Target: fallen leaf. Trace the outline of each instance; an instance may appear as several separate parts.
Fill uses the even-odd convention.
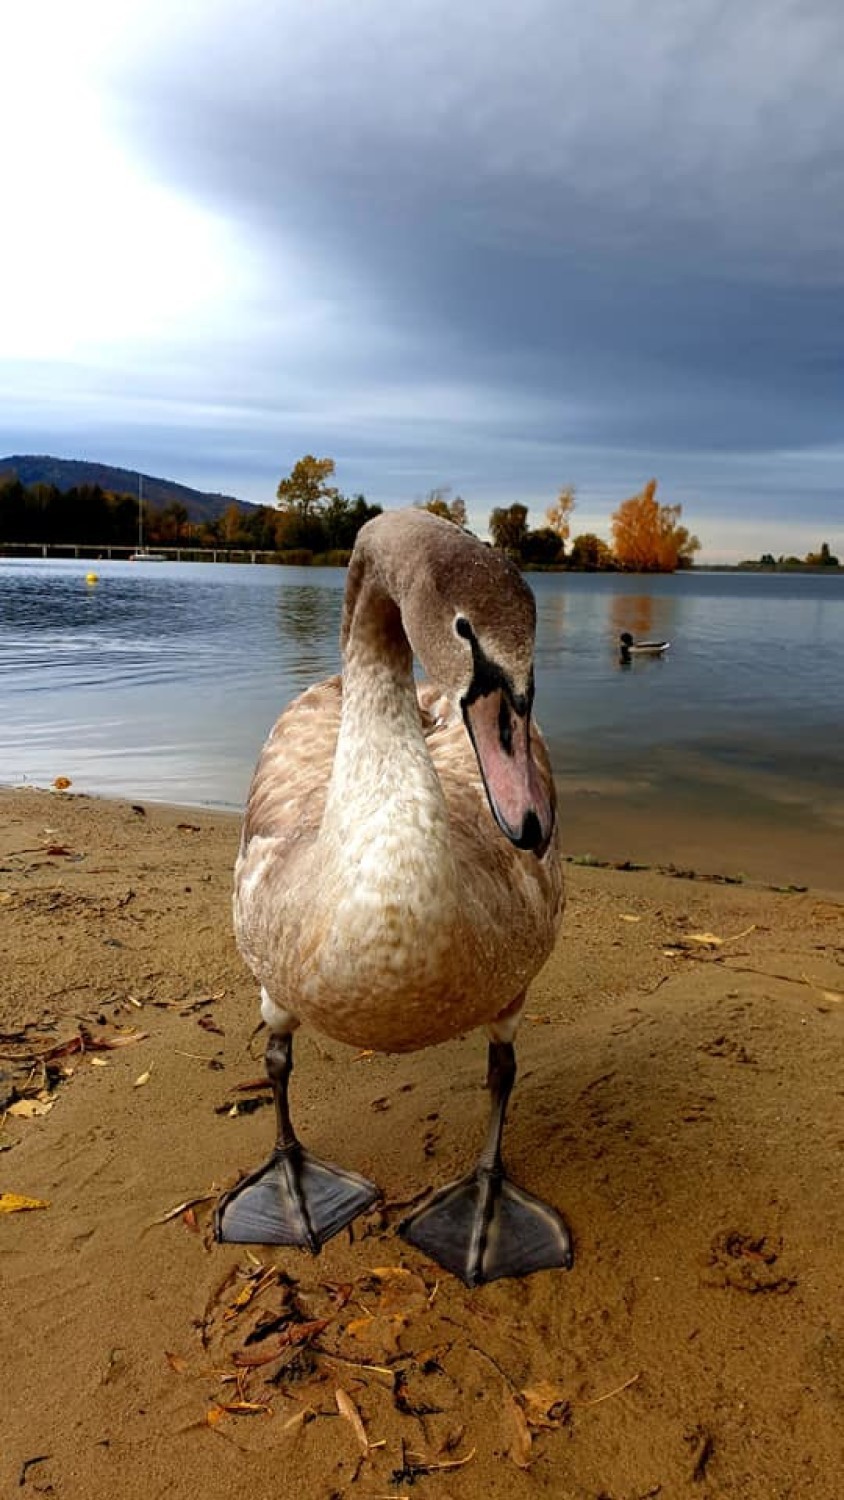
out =
[[[138,1088],[146,1085],[150,1080],[153,1063],[151,1063],[149,1068],[142,1073],[134,1082],[133,1087]]]
[[[55,789],[62,791],[68,789],[72,784],[71,779],[65,776],[59,776],[54,779],[52,784]]]
[[[505,1398],[504,1409],[504,1422],[507,1439],[507,1456],[521,1469],[529,1468],[532,1455],[532,1436],[525,1413],[518,1401],[508,1392]]]
[[[306,1407],[286,1420],[281,1426],[281,1433],[288,1433],[299,1429],[312,1420],[313,1420],[316,1414],[311,1407]]]
[[[570,1415],[570,1405],[562,1391],[549,1382],[540,1381],[520,1391],[520,1398],[528,1424],[531,1428],[552,1430],[564,1424]]]
[[[31,1098],[25,1098],[16,1101],[8,1107],[6,1114],[19,1118],[30,1119],[44,1116],[50,1112],[55,1102],[54,1100],[43,1100]]]
[[[48,1200],[33,1198],[14,1193],[0,1193],[0,1213],[11,1213],[29,1211],[48,1208],[50,1205]]]
[[[272,1409],[267,1403],[253,1402],[243,1400],[229,1403],[221,1403],[222,1411],[237,1415],[244,1415],[271,1414]]]
[[[276,1283],[278,1279],[278,1273],[274,1267],[267,1269],[263,1268],[258,1262],[260,1269],[250,1275],[250,1279],[246,1286],[242,1289],[224,1311],[224,1321],[229,1321],[238,1315],[240,1311],[251,1303],[253,1299],[270,1286]]]
[[[354,1402],[341,1387],[336,1387],[335,1392],[335,1397],[338,1410],[341,1415],[351,1426],[358,1440],[361,1450],[364,1454],[368,1452],[370,1445],[360,1413]]]
[[[216,1426],[223,1418],[226,1414],[225,1410],[222,1406],[214,1404],[206,1413],[205,1422],[210,1427]]]
[[[188,1211],[196,1205],[218,1197],[217,1190],[211,1190],[203,1194],[197,1195],[179,1204],[151,1222],[154,1225],[164,1224]]]
[[[706,932],[690,933],[686,935],[685,941],[689,943],[694,943],[703,946],[719,947],[723,945],[724,939],[712,933]]]
[[[102,1068],[110,1066],[106,1059],[96,1057],[91,1057],[89,1060],[91,1065]]]

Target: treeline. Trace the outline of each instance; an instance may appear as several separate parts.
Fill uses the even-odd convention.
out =
[[[840,568],[839,558],[832,554],[828,542],[823,542],[818,552],[809,552],[803,557],[780,555],[777,559],[770,553],[765,553],[757,560],[745,560],[738,565],[741,570],[766,570],[770,571],[830,568]]]
[[[184,504],[174,501],[161,508],[143,503],[143,541],[145,546],[264,552],[288,563],[346,563],[361,526],[382,511],[380,506],[368,503],[364,495],[344,496],[334,483],[334,460],[305,455],[278,484],[275,504],[243,508],[233,502],[217,519],[192,521]],[[651,480],[642,491],[621,503],[610,519],[611,545],[590,531],[571,535],[576,492],[570,487],[562,488],[538,527],[529,526],[529,508],[521,503],[493,510],[488,521],[493,545],[505,551],[522,566],[587,570],[673,571],[691,566],[700,543],[681,522],[681,506],[661,504],[656,498],[657,480]],[[80,544],[86,547],[134,547],[139,539],[139,498],[88,483],[65,491],[45,482],[26,486],[13,475],[0,476],[0,543]],[[444,488],[432,490],[421,504],[435,514],[463,527],[467,521],[465,501]]]
[[[622,502],[610,518],[612,545],[590,531],[571,537],[575,495],[573,487],[562,488],[555,503],[545,512],[545,524],[533,530],[528,525],[528,507],[518,504],[493,510],[488,521],[493,543],[525,566],[578,569],[587,571],[614,570],[669,572],[692,566],[700,541],[681,524],[682,506],[660,504],[656,498],[657,480],[650,480],[641,492]]]
[[[382,508],[368,504],[362,494],[350,499],[324,484],[324,492],[303,507],[295,505],[240,507],[232,503],[218,518],[192,521],[185,505],[175,501],[162,508],[143,502],[143,541],[145,546],[273,552],[287,562],[346,561],[360,527]],[[80,485],[65,491],[45,482],[26,486],[13,475],[0,476],[0,544],[79,544],[87,547],[136,547],[139,536],[139,498],[135,495],[110,491],[97,485]],[[302,463],[324,465],[330,461],[305,459]]]

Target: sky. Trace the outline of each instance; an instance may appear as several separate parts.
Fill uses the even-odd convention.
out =
[[[844,6],[834,0],[426,0],[45,0],[3,8],[0,185],[5,212],[0,247],[0,453],[33,452],[113,463],[261,503],[274,503],[277,482],[305,452],[335,458],[340,489],[387,506],[414,503],[442,485],[465,497],[471,525],[483,533],[492,506],[525,503],[536,526],[563,484],[576,487],[573,529],[609,536],[610,512],[652,477],[702,543],[701,562],[814,550],[825,540],[844,557]]]

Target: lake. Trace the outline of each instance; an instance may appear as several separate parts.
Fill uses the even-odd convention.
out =
[[[664,816],[671,805],[700,817],[774,817],[785,823],[841,828],[844,817],[844,577],[836,576],[688,572],[672,576],[528,574],[538,602],[537,709],[564,797],[600,797],[604,808]],[[70,777],[75,790],[192,805],[242,807],[258,748],[281,706],[311,682],[336,670],[344,571],[239,565],[0,560],[0,783],[48,785],[59,775]],[[617,640],[625,628],[638,637],[668,638],[672,648],[663,656],[620,664]],[[100,578],[92,587],[84,577],[93,565]]]

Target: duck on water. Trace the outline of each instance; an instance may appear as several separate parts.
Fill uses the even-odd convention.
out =
[[[235,876],[235,929],[240,950],[261,986],[261,1011],[269,1030],[266,1058],[277,1113],[277,1138],[270,1160],[222,1197],[214,1222],[219,1240],[295,1245],[316,1251],[380,1195],[373,1182],[313,1156],[294,1133],[288,1098],[294,1032],[302,1022],[341,1042],[392,1053],[425,1048],[480,1026],[487,1030],[491,1108],[487,1137],[473,1172],[441,1189],[399,1227],[404,1237],[470,1285],[573,1263],[572,1238],[559,1212],[509,1181],[500,1153],[506,1110],[515,1075],[514,1041],[529,984],[553,949],[564,903],[553,781],[545,744],[532,718],[535,609],[532,593],[510,561],[453,524],[421,511],[385,513],[361,529],[348,570],[341,635],[343,674],[311,687],[284,710],[263,747],[249,794]],[[418,688],[412,671],[415,654],[430,679]]]
[[[670,641],[635,641],[630,632],[626,631],[619,636],[619,645],[622,659],[629,659],[631,655],[659,655],[665,652],[670,646]]]

